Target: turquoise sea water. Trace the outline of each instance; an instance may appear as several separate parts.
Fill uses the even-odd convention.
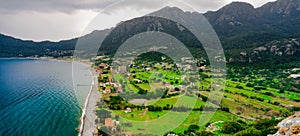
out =
[[[82,102],[89,89],[90,76],[86,66],[77,64],[78,73],[81,73],[80,83],[87,85],[79,88],[79,87],[75,85],[73,86],[72,77],[72,63],[60,61],[37,60],[29,59],[0,59],[0,136],[61,136],[74,136],[78,133],[76,129],[79,124],[78,120],[80,116]],[[74,87],[78,90],[77,95],[80,94],[80,96],[75,95]],[[82,101],[78,102],[78,97]]]

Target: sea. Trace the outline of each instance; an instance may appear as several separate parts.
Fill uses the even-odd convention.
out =
[[[11,59],[0,59],[0,136],[74,136],[78,135],[79,120],[84,101],[90,89],[92,80],[92,76],[88,70],[89,66],[79,63],[75,63],[64,61],[33,59]]]

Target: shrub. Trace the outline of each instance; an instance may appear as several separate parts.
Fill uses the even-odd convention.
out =
[[[208,99],[209,98],[203,95],[199,94],[198,93],[198,97],[201,97],[202,101],[206,102]]]
[[[265,120],[260,120],[254,123],[253,126],[255,129],[260,130],[262,134],[260,135],[266,135],[270,134],[274,133],[272,134],[276,133],[277,130],[273,127],[276,126],[279,122],[278,120],[274,120],[274,119],[269,120],[263,119]]]
[[[197,132],[196,135],[199,136],[214,136],[214,134],[210,132],[204,131],[199,131],[201,132]]]
[[[244,89],[244,87],[240,85],[236,85],[236,88],[240,89]]]
[[[237,122],[225,122],[227,123],[223,124],[222,128],[222,132],[226,134],[233,134],[242,130],[243,130],[243,128],[241,124]]]
[[[245,130],[239,131],[241,132],[236,133],[236,136],[261,136],[262,134],[262,132],[261,131],[256,129],[252,127],[249,128]]]
[[[266,90],[268,88],[261,86],[254,86],[254,89],[258,91],[261,90]]]
[[[227,107],[222,107],[221,110],[226,112],[230,112],[230,109]]]
[[[238,81],[238,79],[237,78],[233,78],[230,80],[234,81]]]
[[[275,101],[273,104],[276,105],[280,105],[280,102]]]
[[[250,83],[247,83],[246,86],[249,87],[254,87],[254,84]]]
[[[285,91],[281,89],[280,89],[279,93],[285,93]]]
[[[271,92],[266,92],[264,94],[269,96],[273,96],[275,95]]]
[[[188,132],[195,132],[201,128],[197,125],[193,124],[188,127]]]

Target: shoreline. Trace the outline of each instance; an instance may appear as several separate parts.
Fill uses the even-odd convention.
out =
[[[79,132],[78,136],[82,136],[83,135],[84,127],[84,123],[86,115],[88,103],[91,95],[91,93],[93,89],[95,83],[94,80],[94,75],[92,71],[91,73],[91,68],[89,68],[89,71],[92,77],[92,83],[88,94],[86,98],[82,112],[80,119],[80,123]]]
[[[93,133],[96,127],[95,122],[96,117],[96,113],[94,112],[96,109],[96,105],[99,100],[101,97],[100,93],[98,90],[98,76],[96,71],[89,65],[85,63],[79,62],[81,63],[89,66],[89,71],[92,77],[92,82],[91,87],[87,96],[85,100],[84,106],[82,110],[82,114],[80,118],[80,120],[79,131],[78,136],[82,136],[93,135]]]
[[[92,66],[92,63],[88,61],[84,60],[80,61],[81,60],[75,60],[72,58],[43,58],[25,57],[10,57],[6,58],[0,58],[1,59],[28,59],[37,60],[56,61],[61,62],[72,63],[72,65],[74,65],[73,63],[77,63],[86,66],[92,78],[92,80],[89,92],[86,98],[85,99],[84,106],[81,111],[81,117],[80,115],[79,125],[77,129],[79,128],[78,136],[82,136],[93,135],[94,131],[96,127],[95,122],[96,117],[96,113],[94,112],[96,109],[96,105],[99,100],[101,97],[100,93],[98,90],[98,75],[96,71]]]

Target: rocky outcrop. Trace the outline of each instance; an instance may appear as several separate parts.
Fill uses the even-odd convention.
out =
[[[277,125],[278,131],[277,133],[273,135],[268,135],[271,136],[300,136],[300,112],[299,112],[294,115],[289,117],[281,122]]]
[[[284,40],[278,41],[274,41],[264,45],[256,48],[249,52],[240,52],[240,53],[239,57],[233,58],[230,59],[229,62],[250,62],[250,60],[254,62],[257,61],[255,62],[265,59],[263,58],[267,56],[270,57],[278,57],[293,56],[299,53],[300,51],[300,43],[299,45],[300,39],[286,39]]]

